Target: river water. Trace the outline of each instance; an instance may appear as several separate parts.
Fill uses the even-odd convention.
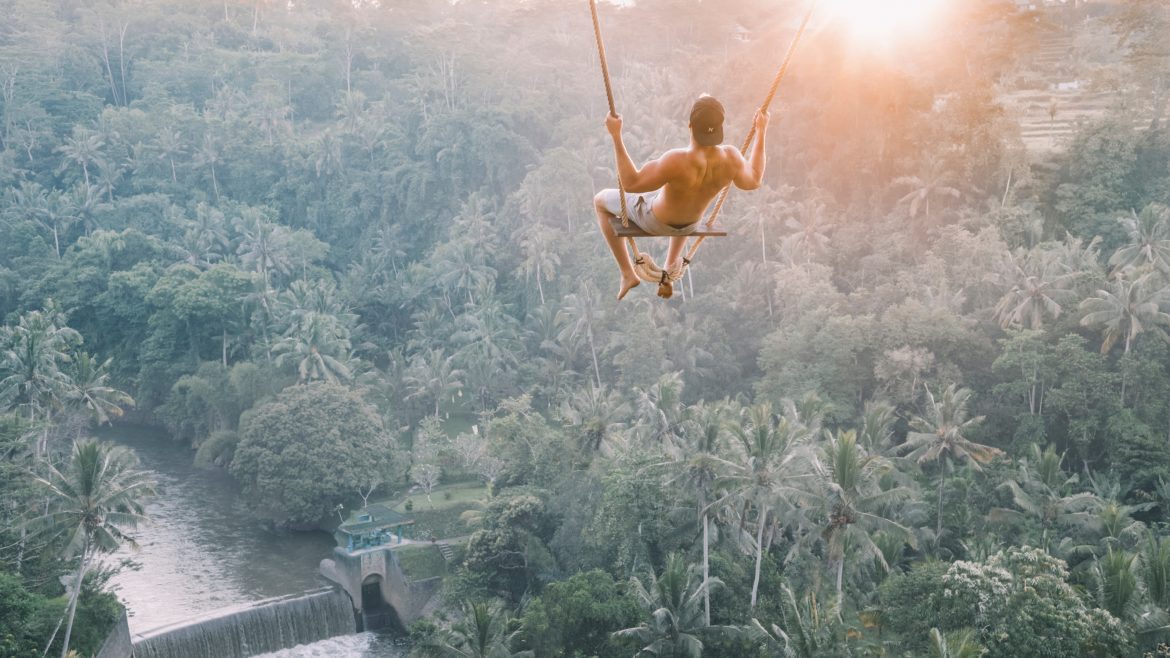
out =
[[[125,548],[110,558],[112,562],[128,558],[135,565],[113,576],[110,583],[127,608],[132,635],[204,616],[217,610],[264,599],[318,589],[326,583],[317,573],[320,560],[330,555],[335,541],[326,533],[271,531],[251,516],[233,480],[223,471],[194,468],[193,453],[170,440],[163,431],[123,426],[105,433],[104,438],[135,449],[143,469],[155,475],[159,495],[149,503],[146,511],[151,521],[134,532],[140,551]],[[326,656],[333,658],[391,658],[407,655],[391,638],[358,634],[267,655],[282,658]]]

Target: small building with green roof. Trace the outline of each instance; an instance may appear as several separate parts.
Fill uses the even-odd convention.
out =
[[[350,553],[378,547],[390,546],[402,543],[410,537],[410,531],[415,521],[409,517],[393,510],[380,502],[365,507],[352,513],[337,529],[334,534],[339,547]]]

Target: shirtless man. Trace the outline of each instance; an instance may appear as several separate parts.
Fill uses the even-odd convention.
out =
[[[764,142],[769,115],[766,111],[758,112],[754,120],[756,136],[750,158],[746,160],[736,148],[723,144],[724,107],[713,97],[705,94],[694,102],[690,116],[691,141],[688,147],[671,150],[638,169],[628,154],[621,135],[622,117],[610,114],[605,121],[614,142],[618,171],[626,191],[630,220],[651,235],[672,236],[664,269],[671,270],[678,261],[689,235],[695,231],[707,207],[723,188],[733,183],[742,190],[755,190],[760,186],[766,163]],[[618,300],[640,283],[622,239],[616,235],[610,224],[610,218],[621,214],[620,195],[618,189],[606,189],[596,194],[594,202],[600,228],[622,272]]]

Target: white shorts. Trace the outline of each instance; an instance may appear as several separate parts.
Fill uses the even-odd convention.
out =
[[[652,209],[654,201],[660,196],[661,190],[640,194],[626,193],[626,199],[631,221],[648,234],[655,236],[684,236],[693,234],[698,228],[699,221],[684,227],[675,227],[660,221],[654,214]],[[621,217],[621,207],[619,190],[612,188],[601,191],[603,204],[606,210],[616,216]]]

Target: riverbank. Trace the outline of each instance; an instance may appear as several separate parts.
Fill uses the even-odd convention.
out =
[[[111,581],[111,585],[126,607],[131,631],[136,634],[198,617],[232,606],[316,589],[323,584],[316,571],[320,560],[331,552],[335,541],[325,532],[274,531],[252,517],[234,481],[223,471],[195,468],[190,451],[172,441],[162,429],[137,426],[120,426],[102,432],[102,438],[135,449],[143,467],[158,481],[158,495],[146,508],[151,521],[135,532],[141,550],[124,549],[107,558],[107,564],[128,564]]]

